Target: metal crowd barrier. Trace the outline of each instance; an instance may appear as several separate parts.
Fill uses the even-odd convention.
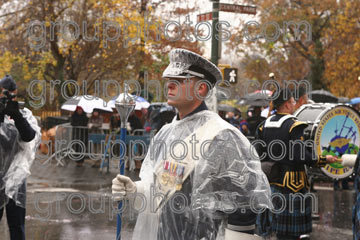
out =
[[[114,144],[120,140],[120,135],[116,132],[109,133],[109,130],[103,129],[95,130],[95,133],[87,127],[76,126],[76,127],[70,125],[70,123],[66,123],[57,125],[55,139],[55,151],[43,164],[48,162],[55,158],[58,165],[65,166],[65,159],[68,158],[75,160],[80,160],[82,157],[94,160],[101,160],[100,169],[107,167],[107,172],[109,172],[109,163],[114,157],[118,157],[113,154]],[[133,157],[129,158],[130,150],[133,151],[132,146],[129,150],[130,143],[134,145],[135,152],[144,151],[140,153],[143,156],[147,155],[144,148],[138,146],[142,143],[146,145],[146,150],[149,145],[151,138],[155,135],[155,131],[149,133],[142,129],[134,130],[132,134],[126,136],[125,144],[127,145],[127,151],[126,156],[130,162],[130,170],[133,170],[135,165]]]

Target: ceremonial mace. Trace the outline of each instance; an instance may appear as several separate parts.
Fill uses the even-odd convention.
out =
[[[133,98],[131,96],[127,95],[127,89],[125,89],[123,96],[120,100],[116,100],[115,105],[116,110],[117,110],[120,115],[121,125],[120,140],[125,143],[126,135],[126,124],[129,116],[132,111],[134,110],[135,106],[135,102]],[[125,168],[125,160],[123,155],[125,150],[123,147],[120,147],[120,156],[122,156],[119,163],[120,174],[124,176]],[[117,232],[116,239],[119,240],[121,239],[121,227],[122,223],[121,219],[121,215],[120,211],[117,215]],[[118,209],[122,209],[122,201],[119,201],[118,208]]]

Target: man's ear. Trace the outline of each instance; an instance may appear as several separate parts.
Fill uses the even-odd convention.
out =
[[[287,102],[286,100],[285,106],[287,110],[291,109],[290,105],[291,103],[291,102],[289,99]]]
[[[203,97],[206,97],[209,91],[209,89],[206,83],[205,82],[201,82],[198,86],[198,90],[199,94]]]

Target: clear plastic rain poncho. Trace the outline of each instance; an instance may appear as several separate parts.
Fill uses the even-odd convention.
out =
[[[37,147],[41,140],[41,131],[36,119],[28,108],[19,109],[23,116],[29,123],[36,133],[35,138],[29,142],[23,142],[18,131],[15,126],[14,121],[5,116],[4,122],[0,123],[0,208],[3,208],[7,203],[9,198],[13,199],[17,205],[25,208],[26,202],[26,190],[25,183],[26,179],[30,174],[30,169],[35,157]]]
[[[272,207],[270,186],[265,175],[262,171],[260,161],[254,149],[250,147],[250,143],[244,135],[237,129],[223,120],[216,113],[206,110],[194,114],[181,120],[174,119],[172,123],[165,125],[153,139],[151,143],[141,169],[140,174],[141,181],[137,182],[137,197],[134,205],[141,208],[133,234],[133,239],[166,240],[178,240],[182,239],[201,240],[223,239],[226,222],[228,213],[234,212],[237,208],[254,209]],[[143,193],[146,200],[145,204],[139,204],[139,193]]]

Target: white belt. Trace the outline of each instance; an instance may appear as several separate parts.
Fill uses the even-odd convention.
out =
[[[225,228],[225,240],[261,240],[262,238],[258,236],[250,234],[248,234],[231,230],[227,228]]]
[[[241,226],[228,224],[227,227],[229,230],[238,231],[242,231],[240,232],[246,231],[250,231],[255,230],[255,224],[246,226]]]

